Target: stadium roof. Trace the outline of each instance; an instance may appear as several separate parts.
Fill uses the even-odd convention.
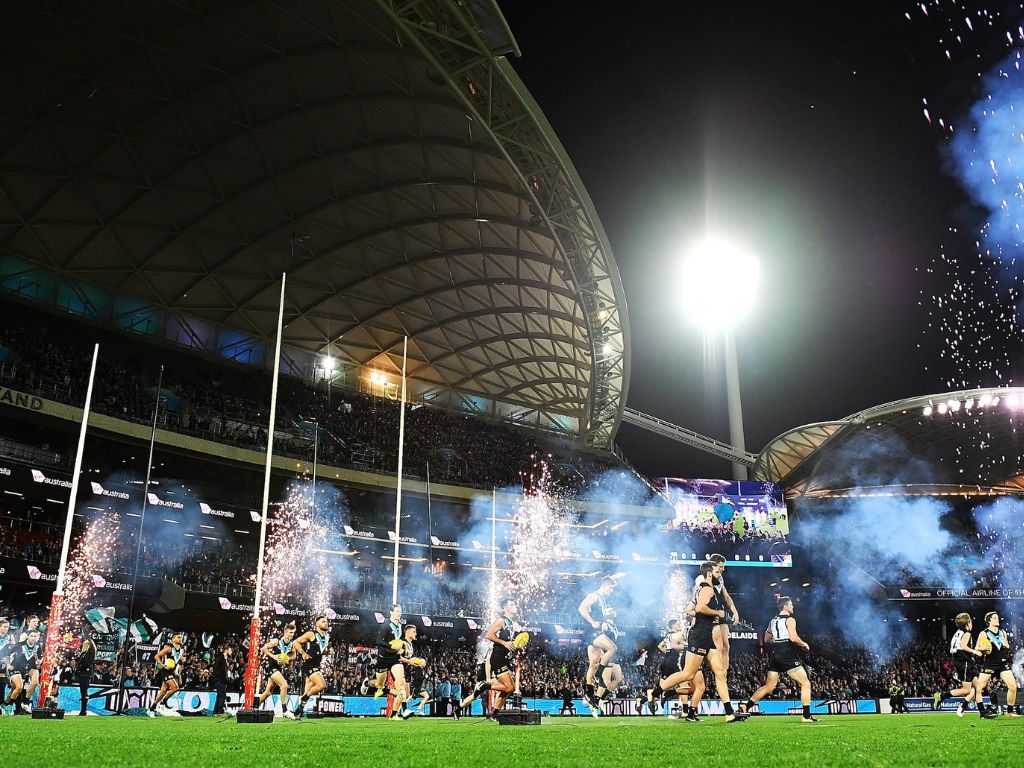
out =
[[[874,407],[837,421],[812,424],[786,432],[769,443],[759,454],[752,471],[753,478],[785,485],[788,495],[814,498],[860,496],[948,495],[952,496],[1024,493],[1024,388],[994,388],[962,391],[912,398]]]
[[[5,76],[0,89],[0,283],[11,294],[243,362],[267,365],[266,341],[274,336],[281,273],[288,273],[284,339],[288,370],[312,375],[318,354],[330,354],[352,378],[400,371],[403,335],[410,336],[410,378],[419,397],[578,433],[589,446],[609,447],[629,388],[629,342],[625,303],[617,267],[591,201],[554,133],[506,59],[517,47],[493,0],[393,4],[384,0],[298,0],[282,3],[242,0],[227,3],[116,0],[56,6],[24,0],[3,4],[0,16]]]

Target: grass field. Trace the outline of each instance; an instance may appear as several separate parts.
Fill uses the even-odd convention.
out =
[[[218,718],[69,718],[63,721],[36,721],[23,717],[0,719],[5,758],[15,764],[41,760],[63,766],[136,766],[208,768],[238,768],[278,766],[403,766],[470,766],[482,768],[498,765],[531,768],[538,766],[695,766],[705,762],[725,766],[756,765],[771,768],[787,766],[964,766],[1020,764],[1024,720],[980,721],[975,714],[959,720],[952,714],[824,716],[818,724],[802,724],[794,717],[756,717],[743,724],[725,725],[721,717],[710,717],[694,724],[655,718],[551,719],[535,727],[502,726],[476,718],[459,721],[415,719],[406,723],[356,718],[276,722],[268,725],[242,725]]]

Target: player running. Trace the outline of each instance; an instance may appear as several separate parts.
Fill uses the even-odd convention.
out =
[[[24,702],[30,702],[39,680],[39,670],[42,663],[41,653],[40,634],[39,629],[31,629],[23,635],[24,640],[15,645],[10,663],[9,679],[12,689],[4,703],[10,709],[10,713],[30,714],[30,705]]]
[[[615,612],[608,602],[616,587],[615,579],[604,577],[597,591],[588,594],[579,605],[578,612],[596,632],[587,647],[588,666],[584,682],[584,700],[595,717],[599,716],[599,701],[597,695],[598,688],[602,686],[605,668],[610,664],[617,649],[618,630],[615,624]]]
[[[955,618],[957,630],[950,641],[949,650],[954,659],[954,679],[960,683],[960,687],[936,692],[934,696],[934,708],[938,709],[942,702],[954,697],[964,696],[964,700],[959,703],[956,711],[957,717],[963,717],[967,703],[975,699],[976,692],[975,683],[977,677],[978,659],[984,655],[973,647],[972,638],[972,619],[968,613],[960,613]],[[983,714],[985,710],[983,702],[979,702],[979,714]]]
[[[426,666],[426,661],[422,658],[416,657],[413,644],[418,639],[418,630],[414,624],[406,624],[402,633],[402,648],[399,663],[392,668],[391,675],[393,682],[392,692],[399,704],[398,711],[391,715],[392,719],[408,720],[414,713],[409,703],[413,697],[413,687],[414,681],[418,687],[423,679],[422,669]],[[420,694],[419,687],[416,695]]]
[[[985,690],[994,674],[1007,687],[1007,717],[1020,717],[1020,712],[1016,704],[1017,682],[1011,668],[1011,660],[1008,635],[1000,626],[1000,615],[996,612],[990,612],[985,615],[986,629],[981,632],[975,646],[984,656],[980,663],[977,677],[974,684],[976,693],[975,699],[980,705]],[[986,717],[997,717],[994,706],[981,716]]]
[[[10,629],[10,621],[6,618],[0,618],[0,715],[6,715],[4,703],[6,699],[10,662],[16,643],[16,639]]]
[[[687,635],[681,619],[675,619],[670,622],[666,636],[659,642],[658,649],[663,654],[659,668],[659,679],[658,688],[653,691],[652,704],[652,713],[655,700],[660,704],[671,692],[676,692],[679,697],[682,719],[691,722],[698,722],[699,703],[706,689],[703,672],[699,670],[691,681],[683,681],[683,673],[682,669],[687,642]]]
[[[165,706],[164,702],[180,688],[178,681],[178,674],[184,658],[183,637],[180,632],[176,632],[171,635],[170,643],[162,647],[154,657],[158,670],[157,675],[154,681],[160,688],[154,701],[147,710],[148,717],[164,716],[181,717],[181,713]]]
[[[711,581],[719,599],[726,611],[726,615],[716,620],[712,635],[716,648],[721,655],[721,659],[727,671],[730,664],[730,635],[729,624],[736,625],[740,622],[739,612],[724,583],[724,573],[726,566],[726,558],[720,554],[712,554],[707,561],[716,564]]]
[[[694,622],[688,633],[685,659],[679,684],[693,681],[706,659],[710,664],[715,676],[716,689],[723,704],[727,723],[741,722],[747,719],[748,713],[734,711],[728,689],[727,680],[727,670],[724,664],[721,653],[714,645],[713,634],[716,619],[724,619],[727,615],[720,598],[711,581],[711,577],[717,565],[709,561],[702,564],[700,571],[701,576],[697,581],[691,608],[694,618]]]
[[[402,636],[402,607],[398,604],[391,604],[389,611],[389,616],[377,643],[377,658],[374,677],[372,681],[368,678],[362,681],[360,691],[361,695],[367,695],[371,687],[375,689],[374,698],[378,698],[388,691],[388,676],[394,666],[400,663],[400,652],[403,647]]]
[[[504,598],[500,604],[502,613],[487,630],[486,638],[491,644],[489,659],[490,678],[477,683],[471,693],[459,703],[460,708],[465,708],[487,691],[495,691],[497,695],[492,712],[500,711],[509,695],[513,694],[516,689],[514,674],[514,652],[525,645],[528,636],[524,632],[516,636],[514,619],[517,613],[517,605],[513,598]],[[520,641],[518,647],[513,641]]]
[[[314,622],[314,629],[308,631],[294,640],[293,648],[302,659],[302,670],[305,676],[305,687],[294,713],[294,719],[302,718],[307,701],[326,687],[326,682],[321,670],[324,663],[324,656],[328,648],[329,640],[329,623],[325,615],[319,615]]]
[[[802,708],[801,723],[819,722],[810,713],[811,687],[807,672],[796,651],[798,647],[808,652],[810,646],[798,636],[796,625],[796,620],[793,616],[793,600],[788,597],[781,597],[777,603],[778,613],[769,624],[766,640],[770,637],[770,657],[766,683],[759,688],[741,708],[741,713],[748,713],[756,703],[774,691],[779,682],[781,674],[787,674],[792,680],[800,685],[800,697]]]
[[[280,637],[270,639],[261,649],[269,674],[264,692],[258,698],[255,708],[260,708],[272,694],[275,687],[279,692],[280,714],[289,719],[295,719],[294,714],[288,710],[288,694],[289,686],[286,673],[291,662],[296,654],[293,650],[296,625],[293,621],[284,626]]]

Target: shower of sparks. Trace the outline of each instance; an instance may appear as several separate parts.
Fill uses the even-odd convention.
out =
[[[316,613],[327,614],[330,608],[332,568],[323,550],[329,549],[329,530],[317,518],[308,484],[296,483],[289,488],[286,500],[277,507],[272,519],[268,520],[268,529],[263,576],[263,595],[260,610],[262,619],[279,616],[297,603],[307,606]]]
[[[66,632],[77,633],[83,620],[84,611],[90,607],[90,600],[95,590],[103,586],[102,574],[111,570],[118,543],[120,530],[119,517],[114,513],[104,513],[89,520],[68,559],[65,575],[65,586],[61,626],[49,629],[62,637]]]
[[[524,618],[544,613],[561,606],[552,586],[554,566],[565,561],[569,552],[570,537],[568,524],[574,520],[574,515],[564,500],[552,493],[549,469],[544,458],[536,457],[534,467],[527,477],[523,494],[517,499],[512,519],[506,566],[496,576],[498,583],[498,598],[507,595],[515,599]]]
[[[693,581],[693,575],[681,570],[675,570],[670,573],[664,594],[665,598],[665,617],[668,623],[675,619],[686,621],[685,607],[691,598]]]

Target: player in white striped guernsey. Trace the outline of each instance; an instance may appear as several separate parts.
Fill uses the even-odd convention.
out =
[[[774,691],[783,673],[800,685],[800,694],[802,709],[801,723],[819,722],[810,714],[811,687],[807,672],[796,652],[797,647],[809,651],[809,645],[798,636],[796,625],[796,620],[793,616],[793,603],[790,597],[782,597],[777,602],[778,613],[769,623],[766,639],[771,636],[769,668],[765,684],[759,688],[741,708],[742,712],[746,713],[760,700]]]
[[[954,659],[954,678],[961,684],[957,688],[935,692],[933,708],[938,709],[941,702],[953,697],[962,696],[966,698],[958,706],[956,713],[958,717],[963,717],[966,704],[975,699],[976,694],[975,683],[978,672],[978,660],[983,654],[972,646],[972,619],[968,613],[960,613],[955,618],[957,630],[950,641],[949,650]],[[982,701],[979,706],[979,714],[984,714],[985,706]]]

